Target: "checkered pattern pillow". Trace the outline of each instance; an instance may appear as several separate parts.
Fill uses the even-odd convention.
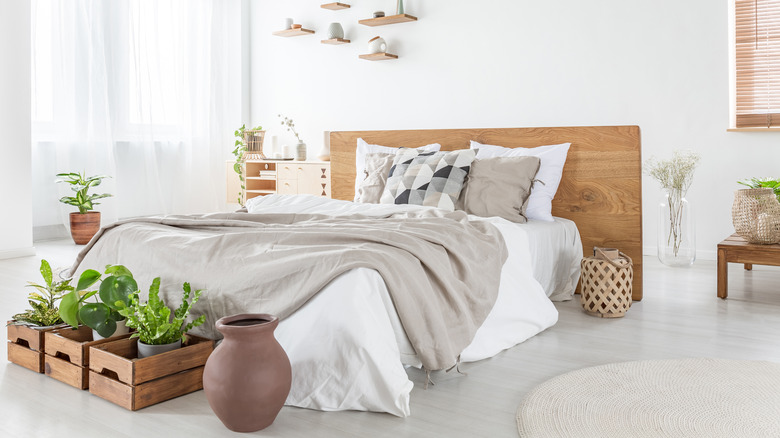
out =
[[[474,150],[462,150],[450,152],[439,152],[419,153],[413,150],[402,149],[396,154],[380,203],[385,204],[409,204],[430,206],[452,211],[463,187],[465,179],[476,154]]]

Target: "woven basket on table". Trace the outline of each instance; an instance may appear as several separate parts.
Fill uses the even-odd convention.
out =
[[[766,244],[772,244],[780,242],[780,204],[771,188],[760,188],[756,189],[744,189],[735,191],[734,202],[732,208],[732,218],[736,233],[746,239],[749,243]]]
[[[263,145],[265,133],[265,130],[252,130],[246,129],[243,134],[243,138],[246,149],[245,154],[254,157],[261,159],[265,159],[263,151]]]
[[[633,264],[631,258],[619,251],[619,258],[610,261],[600,248],[595,248],[596,253],[600,253],[601,257],[586,257],[581,260],[581,303],[585,312],[593,316],[609,318],[623,317],[630,306],[632,301]]]

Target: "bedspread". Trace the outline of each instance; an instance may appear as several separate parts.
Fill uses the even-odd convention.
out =
[[[471,341],[495,303],[501,270],[508,253],[500,233],[488,222],[470,221],[462,212],[446,213],[436,209],[390,214],[383,218],[361,216],[333,217],[311,214],[260,214],[238,213],[140,218],[121,221],[105,227],[79,255],[71,272],[89,268],[100,269],[107,261],[128,266],[142,285],[149,285],[153,276],[162,276],[161,295],[169,306],[177,306],[181,299],[181,283],[188,280],[194,287],[207,290],[193,310],[193,318],[205,313],[208,322],[194,332],[212,338],[219,338],[213,324],[222,316],[239,313],[273,313],[285,319],[336,277],[349,270],[364,267],[378,271],[384,279],[402,324],[423,365],[430,370],[447,369],[456,363],[458,356]]]

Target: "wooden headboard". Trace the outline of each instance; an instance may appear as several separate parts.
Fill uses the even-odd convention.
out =
[[[633,300],[641,300],[643,291],[642,248],[642,206],[640,130],[638,126],[609,126],[605,127],[574,127],[418,130],[396,131],[348,131],[330,133],[332,193],[333,199],[354,200],[356,139],[363,138],[367,143],[398,147],[416,147],[433,143],[442,144],[442,150],[467,149],[472,139],[481,143],[511,147],[532,147],[571,142],[560,186],[552,203],[554,216],[570,219],[577,224],[583,244],[583,254],[592,255],[593,246],[616,247],[631,257],[634,263]]]

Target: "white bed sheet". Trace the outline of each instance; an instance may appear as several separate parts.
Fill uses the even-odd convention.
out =
[[[404,369],[404,365],[420,366],[420,362],[406,336],[382,277],[374,270],[362,268],[346,272],[334,280],[304,306],[280,323],[275,335],[290,357],[293,368],[293,387],[287,401],[288,405],[321,410],[360,410],[386,412],[400,416],[410,415],[409,395],[413,386]],[[539,281],[534,277],[538,275],[548,284],[557,284],[552,279],[556,269],[543,268],[542,264],[556,257],[544,254],[544,241],[566,235],[566,231],[549,231],[556,227],[521,226],[498,218],[483,219],[494,224],[502,234],[508,247],[508,258],[503,268],[497,303],[469,346],[461,353],[461,361],[468,362],[488,358],[529,338],[556,323],[558,314]],[[273,195],[250,200],[246,205],[250,213],[313,213],[334,216],[351,214],[382,215],[393,212],[423,209],[428,207],[364,204],[307,196]],[[533,236],[537,228],[547,230],[540,232],[547,237]]]

